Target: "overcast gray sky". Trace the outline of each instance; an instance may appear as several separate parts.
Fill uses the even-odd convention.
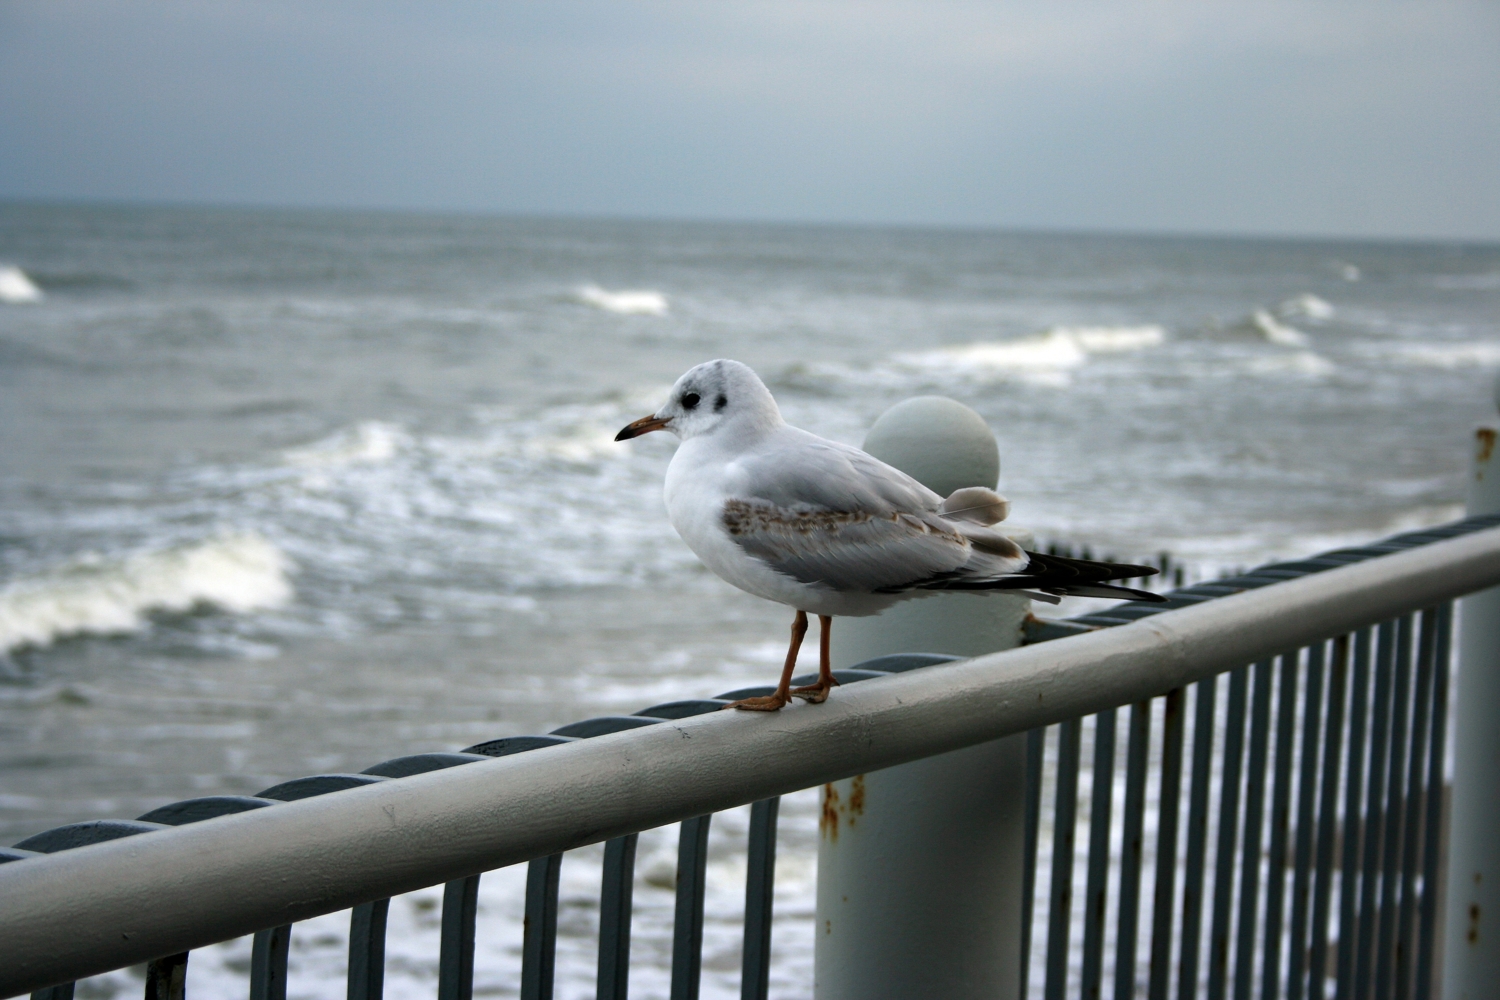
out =
[[[1085,229],[1500,239],[1500,5],[1367,2],[952,3],[936,2],[637,3],[142,2],[0,1],[0,198],[92,199]]]

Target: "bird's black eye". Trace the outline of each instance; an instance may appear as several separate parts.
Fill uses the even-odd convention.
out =
[[[727,397],[721,393],[715,400],[715,411],[722,411],[727,404]]]
[[[694,410],[700,401],[700,396],[696,393],[688,393],[681,397],[680,402],[684,409],[689,410]]]

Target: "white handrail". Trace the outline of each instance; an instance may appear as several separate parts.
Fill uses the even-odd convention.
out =
[[[1145,618],[1115,628],[845,687],[823,706],[794,708],[775,714],[715,713],[372,785],[0,866],[0,997],[21,993],[583,845],[967,746],[1164,693],[1222,671],[1500,583],[1500,528],[1492,528]]]

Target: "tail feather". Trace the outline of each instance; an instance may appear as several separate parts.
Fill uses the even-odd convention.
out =
[[[1148,566],[1102,562],[1028,552],[1029,562],[1017,573],[996,579],[984,580],[966,580],[960,579],[934,580],[924,586],[929,589],[958,590],[1027,590],[1061,596],[1080,596],[1143,601],[1156,603],[1165,602],[1166,598],[1152,592],[1116,585],[1109,581],[1143,578],[1157,574],[1158,569]]]
[[[1152,603],[1164,603],[1167,599],[1152,592],[1132,588],[1100,584],[1102,585],[1091,585],[1071,586],[1061,591],[1062,596],[1075,596],[1144,601]]]
[[[1058,574],[1068,572],[1076,573],[1079,580],[1100,581],[1141,578],[1155,575],[1159,572],[1155,567],[1131,564],[1113,563],[1028,552],[1029,562],[1023,573],[1030,574]]]

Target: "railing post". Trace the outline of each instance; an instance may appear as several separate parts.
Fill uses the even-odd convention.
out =
[[[1448,1000],[1476,1000],[1494,996],[1500,980],[1500,776],[1500,646],[1500,587],[1463,598],[1461,608],[1460,664],[1455,703],[1454,763],[1447,874],[1444,936],[1443,995]],[[1496,449],[1497,431],[1483,426],[1476,431],[1468,495],[1469,516],[1500,512],[1500,456]]]
[[[814,996],[820,1000],[867,1000],[872,997],[1017,998],[1020,992],[1026,736],[1016,736],[825,785],[818,859]],[[896,652],[928,652],[970,656],[1018,646],[1030,601],[1011,595],[945,594],[902,603],[873,618],[837,618],[831,647],[835,668]],[[875,423],[865,441],[866,451],[914,476],[943,496],[965,486],[996,486],[1000,459],[993,434],[975,412],[947,398],[919,397],[894,406]]]

